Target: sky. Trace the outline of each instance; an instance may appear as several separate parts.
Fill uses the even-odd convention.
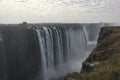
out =
[[[31,23],[55,23],[53,22],[62,23],[83,23],[100,22],[109,22],[120,23],[120,0],[0,0],[0,23],[20,23],[24,21]]]

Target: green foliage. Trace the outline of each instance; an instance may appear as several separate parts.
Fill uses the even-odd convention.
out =
[[[67,78],[73,78],[77,79],[77,80],[82,78],[80,74],[81,73],[75,72],[73,73],[70,74],[70,73],[66,75],[65,80],[67,80]]]

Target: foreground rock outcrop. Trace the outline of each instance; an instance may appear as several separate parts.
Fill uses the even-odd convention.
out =
[[[65,78],[65,80],[120,80],[120,61],[119,63],[120,59],[120,27],[118,26],[116,27],[105,27],[101,28],[101,31],[99,35],[98,42],[96,47],[91,53],[87,59],[83,62],[83,65],[80,73],[76,72],[68,74]]]

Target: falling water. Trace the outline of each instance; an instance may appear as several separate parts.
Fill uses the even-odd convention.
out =
[[[41,55],[40,54],[41,58],[40,56],[41,60],[40,58],[41,62],[41,69],[42,75],[41,73],[42,77],[41,76],[42,80],[48,80],[47,73],[48,75],[47,70],[47,63],[46,65],[47,62],[45,51],[46,52],[45,48],[46,50],[45,45],[45,41],[43,35],[43,31],[41,30],[36,30],[36,31],[38,35],[39,43],[40,47],[40,51]]]
[[[98,30],[96,31],[96,35],[94,35],[93,39],[91,39],[90,41],[89,36],[91,33],[89,25],[85,26],[86,25],[80,25],[79,27],[63,26],[55,26],[47,27],[49,26],[38,27],[34,30],[36,31],[39,43],[40,62],[41,63],[40,68],[41,66],[40,73],[40,80],[48,80],[52,78],[56,78],[62,76],[67,73],[69,72],[78,71],[80,70],[82,62],[87,55],[88,57],[88,53],[92,50],[95,45],[97,41],[97,37],[99,32],[100,26],[100,25],[95,26],[94,30]]]

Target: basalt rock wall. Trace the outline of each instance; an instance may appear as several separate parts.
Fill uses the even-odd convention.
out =
[[[37,48],[38,44],[37,46],[37,40],[35,36],[34,31],[30,30],[32,29],[27,29],[26,27],[16,26],[0,26],[0,80],[31,80],[31,79],[33,80],[39,70],[39,54]]]

